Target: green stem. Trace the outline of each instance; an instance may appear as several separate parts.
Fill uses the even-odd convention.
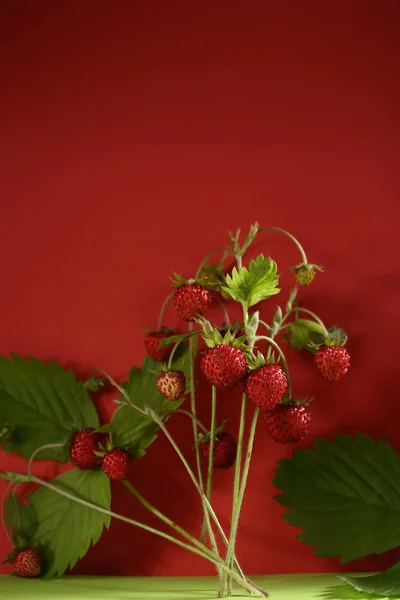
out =
[[[296,306],[298,307],[293,308],[288,312],[291,313],[296,313],[301,312],[309,315],[313,317],[316,322],[320,325],[323,330],[323,334],[326,338],[327,337],[329,336],[329,332],[328,332],[326,327],[321,319],[312,311],[308,309],[300,307]]]
[[[230,565],[235,555],[234,553],[235,545],[235,530],[234,525],[236,518],[239,500],[240,482],[241,466],[245,424],[247,397],[243,392],[242,399],[239,428],[237,450],[234,479],[231,526],[226,558],[225,563],[228,567]],[[226,585],[231,586],[226,576],[222,578],[220,590],[220,594],[224,593]]]
[[[160,311],[157,328],[160,330],[162,329],[162,324],[165,312],[165,311],[170,300],[171,300],[175,293],[175,291],[172,291],[166,298],[164,301]]]
[[[195,277],[196,281],[199,278],[200,274],[208,259],[212,257],[215,254],[220,253],[218,252],[230,253],[231,249],[227,247],[222,247],[213,250],[206,255],[202,260],[196,272]]]
[[[291,396],[291,381],[290,374],[287,361],[285,356],[282,350],[275,340],[272,339],[272,337],[264,336],[256,336],[256,341],[259,340],[265,340],[275,348],[278,352],[281,358],[283,363],[287,381],[289,399]]]
[[[183,409],[173,409],[166,414],[165,417],[171,414],[179,413],[183,414],[187,416],[193,420],[196,419],[198,427],[203,430],[203,431],[207,436],[209,432],[206,427],[202,424],[200,420],[193,415],[190,411],[187,411]]]
[[[266,231],[277,231],[282,233],[291,239],[295,244],[300,252],[302,258],[302,262],[306,264],[308,264],[308,262],[306,254],[304,250],[304,249],[300,243],[292,234],[285,230],[281,228],[275,227],[266,227],[268,228],[264,228],[260,229],[258,233],[260,233]]]
[[[207,498],[210,502],[211,496],[212,485],[213,471],[213,464],[214,452],[215,440],[216,418],[216,390],[215,386],[212,386],[212,394],[211,417],[210,442],[210,446],[208,468],[206,495]],[[207,524],[204,518],[200,539],[203,543],[205,541],[206,531]]]
[[[29,459],[27,468],[29,476],[30,474],[31,476],[31,471],[32,463],[35,458],[38,454],[44,450],[49,449],[55,449],[64,447],[65,443],[56,443],[52,444],[49,444],[43,445],[34,450]]]
[[[225,323],[228,327],[230,324],[230,320],[228,312],[223,302],[218,299],[219,298],[213,297],[212,300],[214,300],[221,308],[224,314],[224,317]]]
[[[168,369],[171,369],[174,356],[176,352],[176,351],[181,344],[183,342],[179,341],[177,342],[176,342],[173,348],[169,357],[168,364]]]

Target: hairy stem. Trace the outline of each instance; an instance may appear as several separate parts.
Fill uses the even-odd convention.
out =
[[[308,264],[308,262],[306,254],[304,250],[304,249],[300,243],[292,234],[285,230],[281,228],[275,227],[266,227],[268,228],[264,228],[260,229],[258,233],[260,233],[266,231],[277,231],[282,233],[291,239],[295,244],[300,252],[302,258],[302,262],[306,264]]]
[[[213,472],[213,463],[215,440],[216,418],[216,390],[215,386],[212,386],[212,398],[211,419],[210,442],[208,468],[206,494],[207,499],[210,501],[211,497],[212,484]],[[204,518],[200,539],[204,543],[206,534],[206,530],[207,526],[206,521]]]
[[[320,325],[323,330],[323,334],[326,338],[327,337],[329,336],[329,332],[328,332],[326,327],[321,319],[312,311],[308,309],[296,306],[297,307],[290,309],[289,314],[295,312],[297,318],[298,316],[298,312],[301,312],[309,315],[313,317],[316,322]]]
[[[170,300],[171,300],[175,293],[175,291],[172,291],[166,298],[164,301],[160,311],[157,328],[160,330],[162,329],[162,324],[165,312],[168,304]]]
[[[213,250],[206,255],[202,260],[197,270],[195,275],[195,279],[198,279],[202,270],[206,263],[208,259],[212,257],[214,255],[220,252],[223,252],[229,254],[232,250],[228,247],[222,247]]]

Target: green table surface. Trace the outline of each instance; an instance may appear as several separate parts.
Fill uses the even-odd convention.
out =
[[[160,600],[212,600],[216,598],[217,584],[216,578],[206,577],[119,577],[85,576],[68,576],[51,581],[32,580],[0,575],[0,600],[51,600]],[[371,598],[374,596],[360,594],[337,579],[334,574],[305,574],[301,575],[284,575],[254,576],[254,580],[270,593],[271,600],[333,600]],[[234,598],[250,598],[250,596],[237,587],[234,591]]]

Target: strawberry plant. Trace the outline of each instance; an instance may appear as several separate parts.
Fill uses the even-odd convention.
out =
[[[13,549],[8,558],[16,575],[50,577],[62,574],[76,563],[98,539],[112,517],[155,534],[213,563],[219,576],[219,596],[232,595],[232,584],[236,583],[255,596],[263,598],[269,595],[243,574],[236,553],[236,540],[257,425],[261,413],[267,435],[276,443],[296,443],[307,435],[311,423],[310,399],[297,399],[292,396],[290,373],[284,350],[285,344],[314,353],[316,372],[329,381],[336,381],[345,375],[349,367],[345,332],[336,326],[327,328],[321,319],[298,301],[299,287],[309,285],[322,268],[309,262],[302,246],[290,233],[279,228],[260,229],[255,223],[242,243],[239,231],[230,234],[229,244],[208,254],[190,279],[175,273],[172,291],[163,303],[157,328],[147,332],[144,343],[148,355],[140,368],[133,367],[126,381],[118,382],[101,370],[86,382],[78,381],[71,371],[66,372],[56,363],[12,355],[10,360],[0,356],[0,441],[4,451],[18,454],[28,460],[26,473],[4,473],[0,476],[9,482],[3,501],[3,523]],[[132,483],[131,466],[144,455],[159,433],[166,436],[199,494],[199,502],[204,514],[202,530],[196,536],[186,531],[145,499]],[[293,289],[270,323],[261,318],[262,304],[280,293],[278,267],[274,260],[261,254],[243,264],[249,248],[266,231],[278,231],[295,243],[301,254],[301,262],[293,267],[294,274]],[[170,534],[110,510],[110,480],[120,481],[140,503],[171,529]],[[212,505],[212,487],[217,469],[234,470],[230,531],[224,531]],[[239,430],[225,432],[226,424],[217,413],[217,390],[242,387]],[[101,426],[89,392],[99,390],[106,380],[118,394],[116,409],[110,422]],[[193,432],[194,453],[185,457],[167,425],[175,413],[184,413]],[[206,426],[198,417],[194,367],[198,358],[203,376],[210,386],[210,423]],[[73,465],[49,482],[34,474],[34,462],[38,457]],[[171,301],[186,330],[182,332],[167,328],[164,323],[165,309]],[[222,324],[209,321],[207,315],[213,302],[221,309]],[[229,315],[236,305],[241,315],[232,323]],[[22,492],[25,483],[35,484],[36,488],[27,495]],[[218,255],[218,263],[210,262]],[[226,267],[233,260],[233,268]]]

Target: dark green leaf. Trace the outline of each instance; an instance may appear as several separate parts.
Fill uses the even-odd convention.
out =
[[[283,494],[276,497],[277,502],[290,510],[284,517],[289,523],[303,530],[299,537],[306,544],[316,546],[316,554],[325,557],[340,557],[345,562],[375,553],[379,554],[400,545],[400,457],[384,440],[376,443],[369,437],[359,434],[355,441],[346,436],[336,436],[333,442],[323,439],[314,440],[315,450],[294,451],[292,459],[279,461],[274,483]]]
[[[145,449],[156,439],[158,427],[150,417],[139,412],[131,406],[127,405],[117,409],[112,420],[112,426],[115,432],[114,439],[117,445],[126,449],[134,457],[143,456]],[[156,384],[158,374],[151,372],[157,368],[158,363],[147,357],[144,361],[141,369],[135,367],[131,370],[129,378],[125,388],[134,403],[142,408],[149,406],[158,416],[162,416],[181,405],[184,399],[172,402],[164,397],[157,389]],[[172,369],[179,369],[183,371],[187,379],[189,378],[189,352],[186,348],[184,353],[173,362]]]
[[[68,568],[72,568],[80,558],[85,555],[91,544],[95,544],[101,536],[104,526],[109,527],[110,517],[46,488],[42,487],[29,496],[30,502],[38,521],[38,525],[34,538],[34,542],[43,552],[45,564],[45,571],[47,576],[58,576],[63,574]],[[110,479],[100,470],[87,470],[71,469],[50,482],[62,491],[110,511]]]
[[[383,597],[400,597],[400,562],[399,562],[384,572],[374,575],[365,577],[353,577],[346,575],[339,575],[338,577],[355,588],[358,591]]]
[[[232,271],[232,275],[226,275],[226,284],[223,288],[233,299],[241,303],[247,309],[261,301],[266,299],[276,294],[280,291],[277,287],[279,278],[277,274],[277,264],[269,257],[265,258],[261,253],[256,259],[250,261],[248,268],[243,267],[238,271],[235,267]]]
[[[5,507],[5,521],[11,528],[14,540],[17,537],[26,540],[30,540],[34,534],[37,527],[37,520],[36,515],[31,505],[22,503],[16,495],[12,494],[7,500]]]
[[[65,371],[56,363],[51,361],[45,364],[33,357],[26,359],[13,354],[11,361],[0,356],[0,430],[3,424],[8,423],[12,425],[12,437],[3,441],[3,449],[8,452],[16,452],[27,459],[35,449],[46,444],[67,442],[72,431],[90,426],[97,427],[99,423],[97,414],[89,395],[82,382],[78,382],[72,371]],[[40,458],[62,459],[67,457],[64,449],[57,450],[49,449],[40,454]]]

